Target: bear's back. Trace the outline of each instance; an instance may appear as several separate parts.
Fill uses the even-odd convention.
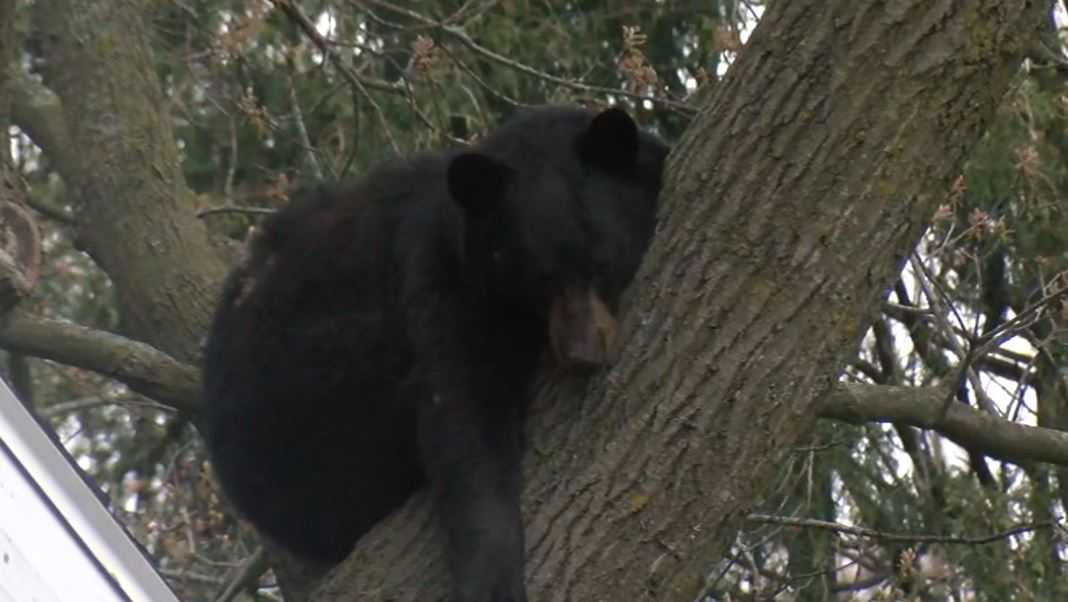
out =
[[[249,258],[231,274],[225,286],[205,352],[204,386],[206,405],[202,430],[226,492],[254,523],[307,556],[333,561],[351,545],[351,541],[396,505],[424,479],[414,453],[414,432],[392,429],[387,425],[414,423],[414,412],[404,386],[413,360],[405,334],[404,314],[399,302],[404,254],[413,251],[414,230],[447,218],[443,155],[425,155],[381,165],[351,186],[313,190],[267,219],[251,245]],[[332,519],[305,523],[291,521],[301,506]],[[377,489],[358,489],[368,483],[381,483]]]

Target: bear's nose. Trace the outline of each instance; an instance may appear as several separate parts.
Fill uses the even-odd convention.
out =
[[[568,346],[563,356],[563,363],[570,366],[581,367],[585,366],[596,367],[610,363],[606,345],[600,340],[594,340],[590,337],[585,337],[581,340],[569,341]]]
[[[596,291],[590,287],[569,287],[553,301],[550,312],[549,335],[552,348],[557,361],[566,367],[582,367],[593,368],[607,365],[614,361],[617,352],[618,322]]]

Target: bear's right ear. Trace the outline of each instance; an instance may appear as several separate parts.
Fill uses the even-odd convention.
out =
[[[478,153],[464,153],[453,158],[448,167],[447,175],[448,189],[451,196],[464,210],[475,216],[486,215],[500,202],[505,193],[514,170],[509,166],[486,155]]]
[[[630,170],[636,163],[639,144],[638,127],[628,113],[618,108],[610,108],[596,115],[578,141],[578,151],[581,159],[587,163],[614,172]]]

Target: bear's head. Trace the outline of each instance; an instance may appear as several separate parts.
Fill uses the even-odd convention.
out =
[[[618,344],[616,313],[621,293],[633,277],[651,237],[667,146],[653,135],[640,131],[627,113],[616,108],[599,112],[557,107],[526,112],[512,119],[472,151],[456,155],[447,168],[450,196],[462,207],[465,219],[466,262],[479,274],[491,303],[543,325],[555,358],[566,366],[601,366],[614,359]]]

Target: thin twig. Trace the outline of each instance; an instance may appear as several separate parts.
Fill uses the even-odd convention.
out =
[[[362,77],[349,67],[333,49],[330,42],[321,35],[314,25],[291,0],[272,0],[275,5],[310,38],[327,59],[349,84],[363,96],[373,108],[384,130],[387,140],[396,154],[401,154],[400,147],[397,142],[381,107],[369,92],[368,88],[402,94],[406,91],[403,86],[379,80]]]
[[[296,24],[334,66],[351,85],[360,88],[368,88],[391,93],[403,93],[404,89],[400,85],[377,79],[361,76],[349,68],[331,46],[330,42],[319,33],[315,26],[291,0],[271,0],[291,21]]]
[[[428,26],[433,27],[459,42],[470,50],[482,57],[530,76],[576,90],[592,93],[616,95],[639,101],[646,101],[663,105],[690,117],[696,114],[696,108],[686,103],[658,97],[624,91],[620,89],[591,85],[555,76],[497,53],[476,43],[462,27],[436,21],[417,12],[382,0],[367,0],[368,3],[405,16]]]
[[[253,586],[266,571],[270,568],[264,547],[260,546],[248,558],[243,561],[238,569],[228,578],[215,598],[215,602],[229,602],[244,590]]]
[[[93,397],[89,398],[76,399],[45,406],[37,411],[42,417],[49,418],[73,412],[109,405],[115,405],[130,408],[137,407],[169,413],[177,412],[174,407],[147,400],[124,398],[118,398],[114,399]]]
[[[942,304],[943,297],[948,300],[948,294],[940,288],[934,276],[926,267],[917,252],[913,252],[909,260],[917,276],[917,281],[932,307],[936,310],[933,316],[943,329],[946,334],[945,339],[947,343],[960,358],[960,367],[952,382],[960,382],[963,375],[977,392],[978,401],[982,401],[980,394],[982,387],[977,375],[971,366],[977,348],[972,344],[966,350],[953,334],[955,329],[949,322]],[[948,392],[939,417],[943,419],[956,398],[957,392],[955,388]],[[966,332],[966,328],[963,318],[949,300],[948,305],[949,311],[953,313],[962,331]],[[989,413],[996,414],[991,407],[984,407]],[[938,295],[933,294],[932,287],[937,289]]]
[[[1023,524],[991,535],[975,537],[947,536],[924,534],[893,533],[869,528],[851,526],[824,520],[779,516],[763,514],[750,514],[746,519],[752,522],[821,529],[886,541],[975,545],[981,545],[996,542],[1023,533],[1046,528],[1052,528],[1055,524],[1050,521]]]
[[[259,215],[269,215],[275,213],[277,210],[270,208],[231,206],[221,206],[201,210],[196,213],[197,218],[202,218],[211,215],[229,213],[239,213]]]
[[[294,122],[303,147],[305,151],[305,157],[313,173],[319,181],[324,180],[324,173],[319,161],[317,150],[312,142],[306,126],[297,93],[294,75],[296,68],[292,55],[286,55],[288,93]]]

